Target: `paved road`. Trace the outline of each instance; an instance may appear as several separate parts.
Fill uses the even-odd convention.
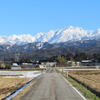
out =
[[[36,84],[32,87],[30,91],[26,94],[25,95],[21,100],[83,100],[83,98],[81,98],[81,97],[68,83],[64,80],[60,74],[56,72],[55,68],[51,68]]]

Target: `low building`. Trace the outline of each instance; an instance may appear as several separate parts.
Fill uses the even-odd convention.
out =
[[[36,68],[41,68],[46,69],[47,68],[46,65],[40,64],[36,65]]]
[[[4,62],[2,61],[0,61],[0,68],[5,68],[6,66]]]
[[[58,62],[41,62],[41,65],[46,65],[46,67],[56,67],[57,63]]]
[[[76,67],[80,67],[81,66],[81,62],[76,62]]]
[[[21,69],[21,65],[20,67],[17,63],[13,63],[11,69]]]
[[[22,63],[22,66],[25,68],[35,68],[36,66],[36,64],[30,63]]]
[[[75,62],[71,61],[68,61],[66,62],[67,66],[71,67],[75,67]]]
[[[100,62],[99,64],[98,60],[82,60],[81,65],[84,66],[100,66]]]
[[[57,63],[58,62],[48,62],[45,64],[49,67],[54,67],[52,66],[56,67]]]

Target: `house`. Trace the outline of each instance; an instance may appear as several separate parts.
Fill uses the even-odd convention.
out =
[[[97,60],[91,59],[93,60],[82,60],[81,64],[83,65],[81,66],[100,66],[100,62],[99,64],[98,60]]]
[[[2,61],[0,61],[0,68],[5,68],[6,66],[4,62]]]
[[[41,62],[41,65],[46,65],[46,67],[52,67],[57,65],[57,62]]]
[[[92,60],[82,60],[81,64],[84,66],[88,66],[92,65]]]
[[[68,61],[66,62],[67,66],[74,67],[75,67],[75,62],[71,61]]]
[[[76,67],[80,67],[81,66],[81,62],[76,62]]]
[[[36,68],[46,69],[46,65],[41,64],[37,64],[39,65],[36,65]]]
[[[11,69],[21,69],[21,65],[20,67],[17,63],[12,63],[12,65]]]
[[[52,67],[57,65],[57,62],[48,62],[45,64],[49,67]]]
[[[35,64],[31,63],[22,63],[23,68],[35,68],[37,66]]]

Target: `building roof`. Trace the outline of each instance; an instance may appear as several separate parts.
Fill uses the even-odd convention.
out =
[[[92,60],[82,60],[82,63],[88,63],[92,62]]]

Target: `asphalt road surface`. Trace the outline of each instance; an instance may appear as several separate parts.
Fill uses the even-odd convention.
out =
[[[54,69],[56,68],[50,68],[50,70],[36,83],[27,94],[24,94],[26,95],[22,97],[21,100],[84,100],[69,84],[65,81],[59,73],[56,73],[58,72]]]

